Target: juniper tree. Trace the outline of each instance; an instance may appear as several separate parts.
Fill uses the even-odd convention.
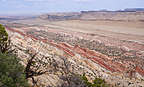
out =
[[[8,40],[8,34],[5,29],[5,28],[1,23],[0,25],[0,42],[4,42]]]
[[[5,28],[1,23],[0,26],[0,52],[2,53],[6,53],[10,48],[10,40],[8,38],[8,34],[5,29]]]

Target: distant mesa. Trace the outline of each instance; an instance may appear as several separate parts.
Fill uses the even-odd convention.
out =
[[[144,11],[144,8],[126,8],[128,9],[124,9],[124,11],[136,11],[134,12],[139,11]]]
[[[32,19],[36,18],[36,16],[0,16],[0,20],[11,21],[19,20]]]
[[[70,12],[68,13],[52,13],[41,15],[38,17],[41,19],[46,19],[51,21],[64,20],[70,20],[79,19],[81,14],[82,13],[76,12]]]
[[[90,20],[95,21],[99,20],[110,21],[139,21],[144,22],[144,8],[125,8],[127,9],[112,11],[105,9],[100,10],[96,11],[89,11],[73,12],[62,12],[50,13],[34,16],[0,16],[0,22],[1,20],[8,21],[24,20],[31,19],[38,19],[36,18],[43,20],[55,21],[70,20]]]
[[[114,11],[110,11],[105,9],[97,11],[85,11],[77,12],[59,13],[50,13],[42,15],[41,14],[38,18],[42,19],[43,20],[55,21],[68,20],[90,20],[94,21],[97,20],[112,21],[139,21],[144,22],[141,20],[144,20],[144,8],[126,8],[128,9]]]

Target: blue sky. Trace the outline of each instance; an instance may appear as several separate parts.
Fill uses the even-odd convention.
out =
[[[115,10],[127,8],[144,8],[144,0],[0,0],[0,14],[37,14],[41,13],[56,12],[71,12],[71,11],[75,12],[85,10],[98,10],[102,9]]]

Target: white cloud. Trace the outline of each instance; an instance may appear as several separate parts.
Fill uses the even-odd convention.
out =
[[[0,1],[4,1],[3,2],[8,0],[0,0]]]
[[[26,1],[34,2],[38,2],[49,1],[57,1],[55,0],[23,0]]]
[[[75,0],[73,1],[82,2],[86,2],[95,1],[93,0]]]
[[[23,0],[26,1],[34,2],[38,2],[51,1],[67,1],[65,0]],[[81,2],[86,2],[95,1],[93,0],[72,0],[70,1]]]
[[[23,0],[21,1],[34,2],[49,2],[58,1],[56,2],[61,1],[66,1],[68,0]],[[95,0],[70,0],[68,1],[80,2],[90,2]],[[18,1],[16,0],[0,0],[1,1]]]

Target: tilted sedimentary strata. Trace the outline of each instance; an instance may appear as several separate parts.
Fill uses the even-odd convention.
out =
[[[74,32],[55,29],[50,29],[43,27],[38,27],[40,28],[34,27],[25,28],[21,29],[13,28],[6,27],[9,33],[12,33],[13,35],[12,39],[15,44],[15,45],[19,46],[19,45],[23,48],[31,47],[36,50],[45,55],[50,55],[49,49],[50,51],[51,49],[53,53],[61,55],[67,57],[75,66],[77,70],[74,71],[79,72],[79,73],[83,71],[87,73],[87,75],[91,77],[92,78],[95,76],[100,76],[108,82],[114,84],[118,84],[116,85],[122,86],[129,87],[127,86],[134,87],[139,87],[144,85],[144,80],[143,82],[144,76],[144,49],[144,45],[140,43],[136,42],[120,40],[116,40],[115,38],[107,37],[99,35],[82,33],[80,32]],[[48,47],[41,47],[45,45]]]

